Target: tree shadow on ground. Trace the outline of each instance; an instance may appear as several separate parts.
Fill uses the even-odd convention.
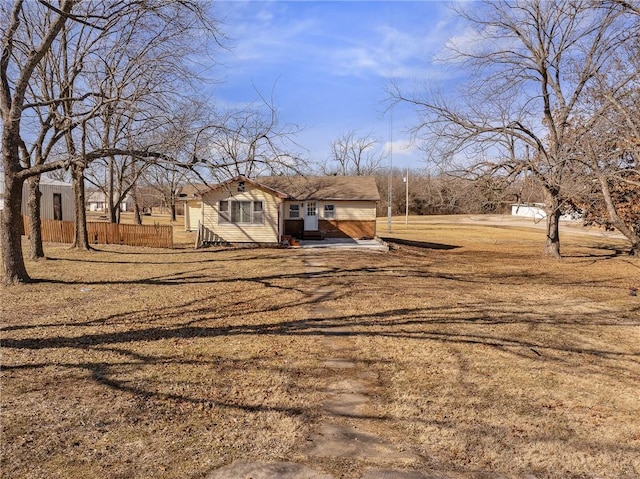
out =
[[[127,349],[123,345],[156,341],[245,336],[323,337],[386,338],[399,341],[412,340],[494,348],[503,352],[532,360],[559,361],[562,354],[628,362],[638,365],[640,353],[617,351],[613,348],[581,347],[550,341],[542,341],[511,334],[504,334],[492,327],[485,330],[471,329],[475,326],[529,325],[535,327],[542,324],[557,327],[580,324],[605,327],[638,326],[640,321],[605,319],[606,311],[586,312],[570,315],[555,311],[545,315],[523,312],[524,304],[494,301],[481,303],[382,309],[377,305],[373,311],[359,314],[331,314],[273,322],[267,319],[256,324],[239,320],[248,315],[252,316],[341,299],[347,292],[318,294],[317,283],[307,281],[322,280],[329,283],[367,277],[367,281],[374,282],[377,274],[383,275],[387,280],[391,277],[450,280],[463,284],[471,282],[497,284],[496,278],[479,275],[440,273],[395,262],[379,267],[369,266],[353,267],[323,266],[314,271],[309,270],[234,278],[214,277],[204,270],[176,272],[172,274],[126,281],[95,281],[39,280],[59,284],[130,284],[165,285],[228,282],[266,286],[264,295],[254,297],[251,303],[231,302],[216,307],[216,297],[202,298],[150,310],[132,311],[67,325],[45,324],[2,328],[5,332],[31,329],[36,337],[4,337],[2,343],[3,349],[32,350],[61,349],[94,351],[107,348]],[[87,363],[83,365],[100,383],[113,388],[142,395],[154,394],[148,391],[137,391],[129,384],[120,384],[106,373],[106,363],[98,361],[98,366]],[[109,327],[106,331],[94,331],[76,334],[50,336],[44,332],[38,337],[38,328],[57,326],[78,330],[84,327]],[[298,294],[294,300],[282,301],[273,296],[273,288],[293,291]],[[527,283],[536,282],[547,284],[549,279],[545,273],[536,275],[526,274]],[[225,308],[234,310],[235,324],[215,324],[229,316]],[[136,358],[142,364],[152,364],[160,360],[151,355]],[[498,283],[513,284],[513,278],[502,277]],[[458,330],[442,329],[441,325],[459,325]],[[437,245],[440,249],[457,247],[448,245]],[[570,284],[558,278],[554,284]],[[146,312],[150,320],[143,319]],[[160,317],[162,322],[153,324]]]
[[[399,245],[411,246],[425,249],[440,250],[451,250],[460,248],[461,246],[436,243],[421,241],[408,240],[404,239],[387,237],[381,237],[382,240],[388,243]]]

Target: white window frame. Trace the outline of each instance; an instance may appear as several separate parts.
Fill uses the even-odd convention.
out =
[[[218,224],[262,225],[264,225],[264,201],[238,200],[220,200],[218,204]]]
[[[226,200],[220,200],[218,204],[218,224],[230,224],[230,201]]]
[[[336,209],[335,204],[325,204],[323,210],[323,218],[326,219],[335,219],[336,217]]]
[[[289,218],[292,219],[298,219],[301,217],[300,214],[300,205],[298,204],[289,204]]]

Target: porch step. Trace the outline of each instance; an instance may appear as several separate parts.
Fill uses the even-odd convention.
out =
[[[303,239],[308,240],[323,240],[324,236],[322,232],[317,230],[315,231],[304,231],[303,234]]]

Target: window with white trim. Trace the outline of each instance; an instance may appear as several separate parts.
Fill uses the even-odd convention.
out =
[[[219,224],[223,224],[228,223],[230,222],[229,209],[229,201],[224,200],[220,200],[222,201],[219,201],[219,209],[218,207],[219,213]]]
[[[264,207],[262,201],[247,201],[221,200],[219,203],[219,224],[264,224]]]
[[[300,218],[300,205],[296,204],[290,204],[289,207],[289,218],[292,219],[296,219]]]
[[[264,224],[264,220],[263,203],[262,201],[253,201],[253,205],[251,223],[254,224]]]
[[[335,205],[331,204],[325,204],[324,207],[324,219],[335,219]]]

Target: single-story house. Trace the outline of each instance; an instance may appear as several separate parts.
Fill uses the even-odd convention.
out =
[[[99,212],[106,211],[108,208],[107,199],[105,193],[101,191],[97,190],[88,190],[85,194],[86,209],[93,212],[97,211]],[[125,200],[120,203],[120,210],[123,212],[127,211],[127,204],[128,196]]]
[[[380,198],[374,177],[366,176],[290,177],[280,176],[251,179],[243,176],[238,176],[229,180],[196,192],[191,196],[182,198],[185,203],[185,230],[195,230],[200,224],[222,241],[230,243],[278,243],[288,236],[299,239],[352,238],[374,237],[376,233],[376,205]]]
[[[73,221],[75,216],[74,203],[75,205],[72,184],[42,176],[40,180],[39,187],[41,194],[41,219]],[[21,209],[22,215],[28,215],[28,189],[26,181],[22,190]],[[0,210],[4,208],[4,178],[0,175]]]

